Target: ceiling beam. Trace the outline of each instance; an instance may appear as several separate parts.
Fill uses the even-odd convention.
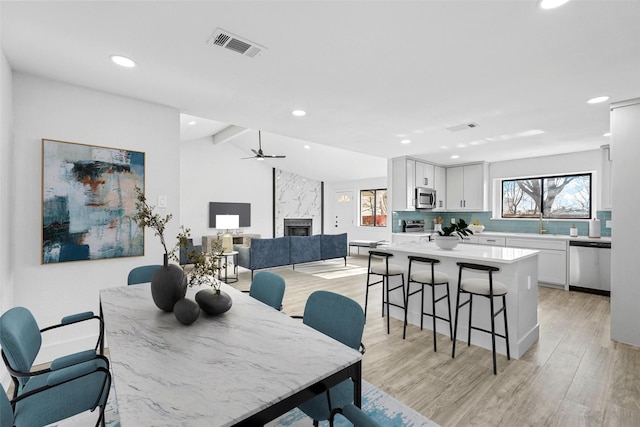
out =
[[[231,125],[224,128],[218,132],[212,135],[212,140],[214,145],[220,143],[225,142],[245,132],[250,130],[250,129],[234,125]]]

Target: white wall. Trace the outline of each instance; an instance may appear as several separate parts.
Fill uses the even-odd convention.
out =
[[[392,221],[390,198],[388,200],[389,209],[388,214],[387,227],[365,227],[359,226],[359,194],[360,190],[369,189],[382,189],[387,188],[387,177],[374,178],[361,180],[330,183],[325,183],[325,234],[335,234],[333,221],[337,207],[336,193],[342,191],[352,191],[354,196],[353,211],[353,215],[354,221],[352,226],[346,228],[349,240],[386,240],[391,241],[392,227],[391,221]]]
[[[3,51],[0,50],[0,174],[0,313],[4,312],[13,305],[14,275],[13,258],[13,234],[11,224],[13,185],[12,175],[14,170],[13,161],[12,135],[13,131],[13,106],[12,73]],[[9,376],[4,364],[0,364],[0,384],[8,384]]]
[[[12,83],[12,75],[10,67],[3,52],[0,51],[0,104],[0,314],[12,306],[13,302],[13,273],[12,254],[13,236],[10,218],[12,209],[13,182],[12,177],[14,169],[12,160],[13,156],[12,133],[13,126]]]
[[[168,225],[167,236],[174,236],[180,223],[179,202],[180,157],[179,136],[179,113],[175,109],[14,72],[13,78],[14,112],[14,175],[11,179],[15,195],[10,223],[15,234],[12,248],[14,259],[14,305],[29,307],[41,327],[56,323],[66,314],[88,310],[98,311],[100,289],[125,284],[128,271],[137,265],[161,263],[163,251],[159,241],[150,231],[146,233],[145,256],[41,265],[41,181],[42,165],[41,138],[45,138],[147,152],[145,174],[147,198],[151,201],[157,200],[158,195],[166,195],[169,203],[166,212],[172,212],[175,219]],[[69,341],[70,347],[81,342],[70,343],[78,337],[85,337],[83,345],[94,332],[94,328],[82,328],[62,334],[50,334],[51,341],[59,345],[56,351],[71,351],[61,344]],[[50,360],[52,356],[45,347],[42,360]]]
[[[234,202],[251,203],[251,227],[243,228],[243,232],[259,234],[263,237],[272,237],[273,229],[272,223],[273,211],[272,167],[265,162],[258,162],[252,159],[241,160],[247,155],[233,146],[234,139],[214,145],[211,136],[191,141],[183,142],[180,149],[181,165],[180,180],[181,192],[180,213],[182,224],[190,229],[195,244],[200,244],[202,236],[215,234],[219,230],[208,228],[208,202]]]
[[[636,99],[624,108],[616,108],[612,110],[611,119],[612,140],[611,145],[612,169],[612,211],[615,215],[615,224],[631,226],[626,228],[612,228],[612,258],[611,267],[612,273],[611,296],[611,339],[640,347],[640,319],[638,315],[640,304],[640,286],[637,279],[638,275],[638,239],[633,230],[638,222],[640,207],[640,197],[638,197],[638,183],[640,179],[640,170],[638,166],[640,155],[640,99]]]

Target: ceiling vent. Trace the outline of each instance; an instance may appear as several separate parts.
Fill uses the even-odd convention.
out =
[[[237,36],[225,30],[218,28],[207,42],[208,44],[225,48],[243,55],[245,56],[254,57],[258,56],[266,48],[250,41]]]
[[[464,130],[472,129],[478,127],[478,124],[474,123],[467,123],[463,124],[450,127],[445,128],[452,132],[456,132]]]

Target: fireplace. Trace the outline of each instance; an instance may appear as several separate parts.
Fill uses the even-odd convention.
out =
[[[284,218],[284,236],[312,236],[312,219],[296,218]]]

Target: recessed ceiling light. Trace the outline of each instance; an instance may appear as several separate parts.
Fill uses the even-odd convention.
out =
[[[292,110],[292,115],[299,117],[307,115],[306,114],[306,112],[302,110],[294,110],[293,112]]]
[[[458,159],[459,157],[459,155],[453,155],[452,154],[451,159]]]
[[[134,61],[129,58],[119,55],[111,55],[110,58],[114,63],[123,67],[130,68],[135,67],[136,65],[135,61]]]
[[[611,132],[607,132],[603,134],[604,137],[608,137],[611,136]]]
[[[304,145],[304,148],[308,150],[310,149],[310,146],[308,145]]]
[[[609,98],[609,96],[598,96],[600,97],[595,97],[588,100],[587,103],[591,104],[595,104],[603,102],[608,100]]]
[[[570,0],[541,0],[539,4],[540,8],[545,9],[553,9],[561,6],[569,1]]]
[[[196,123],[196,121],[192,121],[188,122],[188,125],[195,125]]]
[[[411,143],[411,140],[407,139],[404,139],[400,141],[403,144],[407,144]]]

